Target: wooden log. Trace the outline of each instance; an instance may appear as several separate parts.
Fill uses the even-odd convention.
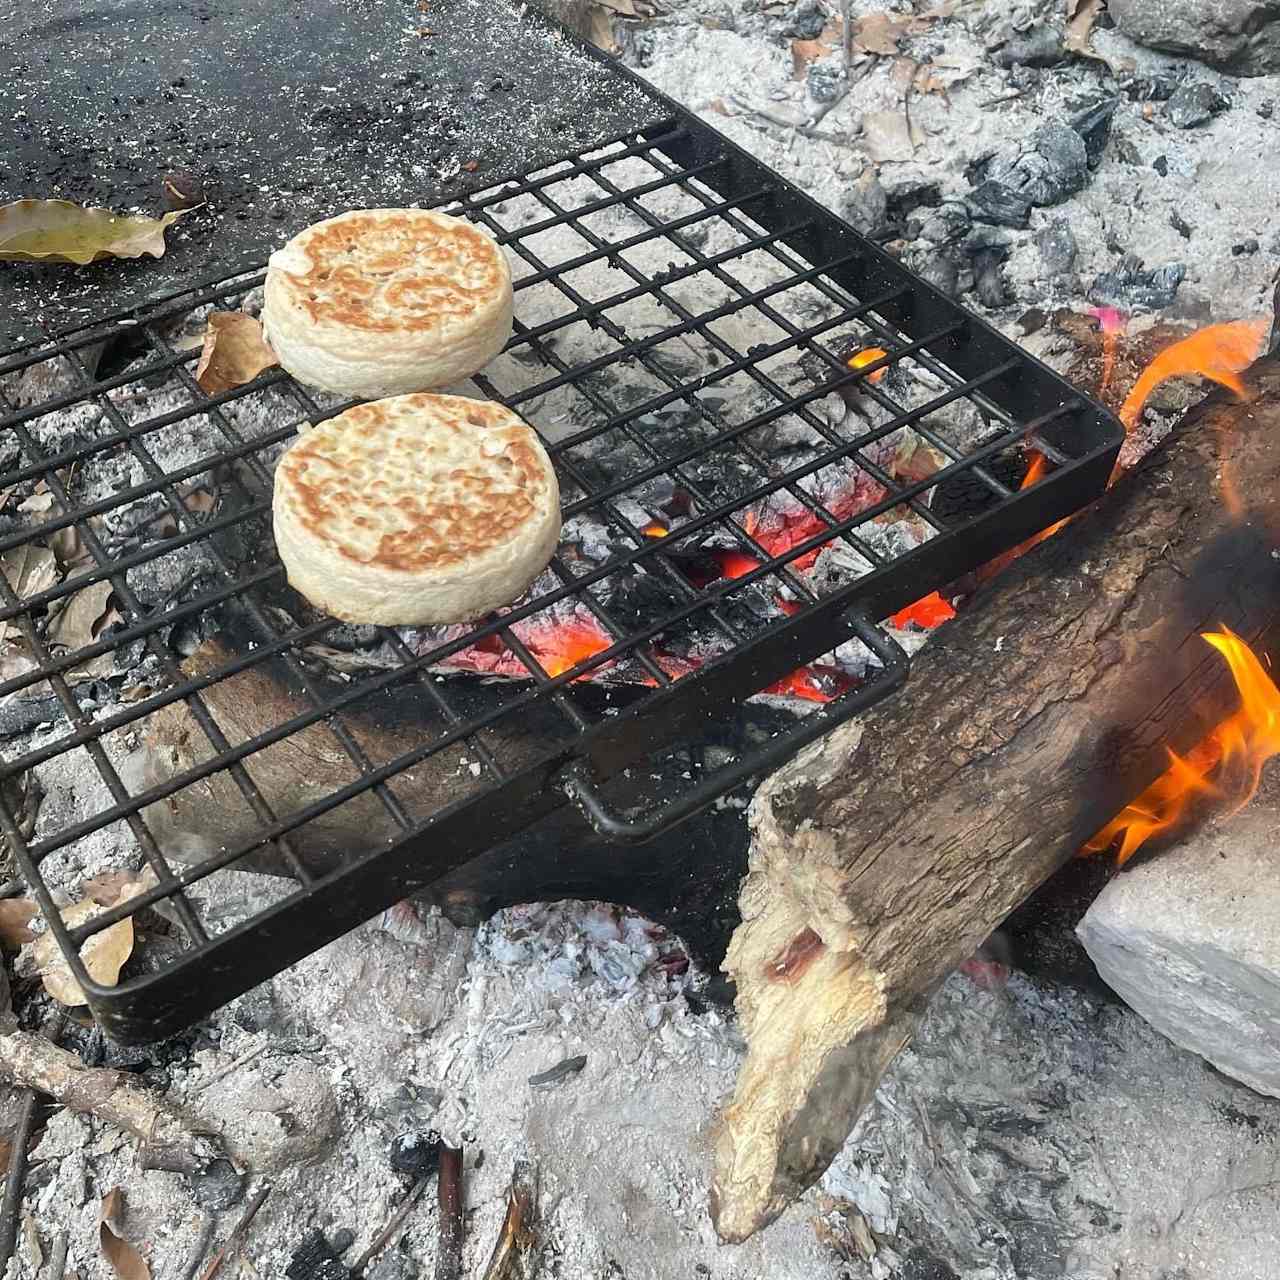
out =
[[[725,964],[735,979],[748,1055],[718,1129],[712,1207],[721,1237],[739,1242],[771,1220],[821,1175],[845,1140],[891,1059],[910,1037],[929,994],[1011,911],[1168,766],[1165,745],[1185,751],[1239,704],[1224,663],[1197,635],[1223,622],[1265,651],[1280,639],[1280,366],[1275,360],[1254,367],[1252,404],[1215,392],[1168,440],[1079,519],[991,581],[915,660],[907,689],[866,716],[841,728],[766,781],[753,802],[750,869],[740,895],[742,917]],[[1224,467],[1246,507],[1237,520],[1221,500]]]

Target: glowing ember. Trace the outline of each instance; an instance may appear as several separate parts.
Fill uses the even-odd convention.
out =
[[[956,610],[939,593],[935,591],[915,602],[892,616],[890,620],[894,627],[901,629],[912,623],[926,629],[931,629],[956,616]]]
[[[664,536],[668,533],[668,529],[660,523],[653,522],[644,526],[641,531],[646,537],[653,538],[660,538]]]
[[[1246,388],[1238,375],[1249,367],[1262,353],[1270,329],[1271,319],[1259,318],[1208,326],[1175,343],[1156,356],[1141,374],[1120,410],[1120,417],[1127,431],[1132,431],[1147,400],[1157,385],[1172,377],[1196,374],[1220,383],[1242,399],[1246,397]]]
[[[1280,692],[1258,658],[1239,636],[1226,629],[1202,635],[1227,661],[1241,697],[1240,708],[1216,727],[1183,758],[1170,750],[1170,768],[1108,824],[1086,843],[1081,853],[1105,852],[1118,842],[1117,861],[1122,865],[1151,837],[1175,830],[1186,820],[1191,799],[1201,794],[1229,802],[1233,813],[1244,807],[1256,792],[1264,764],[1280,751]]]
[[[868,365],[885,358],[888,353],[883,349],[876,347],[868,347],[856,353],[847,360],[848,367],[855,370],[864,368]],[[867,377],[867,381],[876,383],[883,379],[887,371],[887,366],[872,372]]]
[[[576,620],[546,630],[527,642],[530,650],[548,674],[553,677],[559,675],[608,647],[613,642],[606,634],[591,624]]]

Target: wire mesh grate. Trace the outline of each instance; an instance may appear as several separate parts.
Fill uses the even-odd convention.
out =
[[[119,1039],[146,1039],[174,1030],[570,799],[619,839],[643,835],[707,802],[891,687],[896,649],[866,621],[883,618],[1075,510],[1102,489],[1122,433],[1102,410],[708,129],[676,118],[443,207],[475,220],[505,246],[515,277],[517,327],[508,348],[463,390],[505,402],[538,429],[561,477],[565,534],[548,570],[520,602],[475,626],[428,629],[353,628],[317,614],[288,589],[270,538],[271,469],[294,434],[350,406],[272,369],[244,386],[206,395],[194,376],[207,312],[258,306],[262,273],[208,283],[150,308],[0,359],[0,634],[0,701],[45,699],[50,717],[18,739],[1,769],[0,824],[96,1015]],[[140,852],[151,876],[74,928],[59,918],[51,869],[72,867],[91,840]],[[90,981],[77,950],[88,938],[147,906],[162,912],[183,945],[113,989]],[[643,814],[610,807],[610,779],[674,749],[689,787]],[[8,784],[57,766],[93,780],[80,807],[51,810],[26,834]],[[784,700],[789,724],[764,746],[725,745],[707,725],[762,693]],[[958,522],[934,511],[933,494],[957,479],[985,494],[985,509]],[[227,911],[226,876],[264,865],[284,877]],[[1045,477],[1023,492],[1008,485],[1009,459],[1031,446],[1049,461]]]

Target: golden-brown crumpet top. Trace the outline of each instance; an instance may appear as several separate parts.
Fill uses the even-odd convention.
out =
[[[534,431],[499,404],[458,397],[419,394],[359,405],[303,435],[286,451],[277,467],[273,508],[277,544],[293,586],[330,614],[352,621],[406,625],[470,620],[518,597],[547,562],[560,535],[559,492],[554,470]]]
[[[306,228],[270,257],[264,297],[263,326],[284,367],[301,379],[339,392],[375,397],[448,385],[469,377],[491,359],[511,335],[512,287],[507,259],[494,241],[468,221],[427,210],[381,209],[348,212]]]

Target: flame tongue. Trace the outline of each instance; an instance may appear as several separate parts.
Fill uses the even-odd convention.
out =
[[[1239,376],[1261,355],[1271,327],[1270,318],[1260,318],[1208,326],[1175,343],[1158,354],[1143,371],[1120,410],[1120,417],[1127,431],[1132,431],[1147,400],[1157,385],[1172,377],[1197,374],[1225,386],[1243,399],[1247,391]]]
[[[1105,852],[1119,841],[1117,860],[1122,865],[1150,838],[1176,829],[1186,820],[1192,799],[1199,795],[1230,799],[1230,813],[1238,812],[1255,795],[1265,763],[1280,751],[1280,691],[1256,656],[1239,636],[1226,629],[1202,635],[1227,661],[1242,699],[1238,710],[1212,730],[1185,758],[1170,751],[1170,768],[1083,846],[1082,853]]]

